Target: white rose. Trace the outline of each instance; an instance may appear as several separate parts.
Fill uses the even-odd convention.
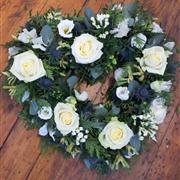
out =
[[[130,28],[128,26],[129,19],[125,19],[117,25],[117,27],[110,31],[111,34],[115,34],[114,37],[119,38],[121,38],[127,36],[127,35],[130,30]]]
[[[129,99],[129,91],[127,87],[118,87],[116,90],[116,96],[123,101],[125,101]]]
[[[58,26],[58,30],[60,35],[61,36],[65,38],[71,38],[73,36],[72,31],[74,27],[74,25],[73,21],[69,20],[65,19],[67,20],[63,20],[58,24],[57,28]]]
[[[137,34],[137,35],[132,37],[131,40],[131,46],[134,47],[141,49],[143,48],[147,41],[147,39],[145,35],[141,33]]]
[[[49,107],[43,106],[38,112],[38,116],[40,119],[47,120],[51,118],[53,114],[52,111],[51,107]]]
[[[23,53],[19,54],[15,56],[14,57],[14,61],[12,67],[11,66],[10,72],[14,75],[21,81],[27,82],[31,82],[40,78],[46,75],[45,69],[44,69],[42,61],[33,53],[34,52],[30,50]]]
[[[157,33],[164,33],[162,29],[159,24],[158,24],[155,22],[153,22],[153,28],[152,32]]]
[[[123,74],[124,70],[121,68],[119,68],[115,70],[114,75],[115,80],[118,81],[120,80]]]
[[[31,31],[26,30],[28,29],[23,29],[23,30],[20,34],[19,32],[18,39],[18,40],[24,43],[31,43],[33,39],[36,39],[37,37],[36,29],[32,29]]]
[[[168,92],[170,91],[172,84],[171,80],[167,81],[155,81],[150,84],[151,90],[152,88],[155,92],[159,92],[159,93],[163,91]]]
[[[62,134],[64,136],[70,133],[77,128],[78,128],[79,124],[79,115],[75,112],[75,108],[74,105],[67,103],[58,103],[55,108],[54,110],[54,114],[56,126],[57,128]]]
[[[101,50],[103,47],[103,43],[102,43],[96,39],[97,38],[93,36],[87,33],[88,34],[83,34],[78,37],[75,38],[73,43],[71,47],[73,56],[74,56],[77,63],[83,64],[87,64],[92,63],[99,59],[102,55],[103,54]]]
[[[128,127],[128,125],[123,122],[121,122],[117,120],[111,120],[105,127],[101,133],[99,134],[99,138],[98,138],[101,144],[104,148],[109,148],[114,150],[119,149],[120,149],[128,144],[130,140],[133,135],[133,131]]]
[[[167,59],[171,53],[169,51],[165,51],[163,47],[157,46],[156,46],[149,48],[142,50],[143,56],[142,58],[137,58],[137,60],[140,64],[141,68],[142,66],[143,71],[148,71],[150,73],[158,74],[163,75],[166,68],[167,63]]]
[[[167,106],[164,105],[164,100],[165,99],[161,98],[157,97],[159,98],[154,99],[151,104],[150,109],[151,112],[154,117],[154,119],[155,123],[159,124],[163,122],[165,117],[166,117],[167,110]]]

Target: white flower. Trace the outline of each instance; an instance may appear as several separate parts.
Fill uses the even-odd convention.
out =
[[[72,31],[74,27],[74,25],[73,21],[67,19],[65,20],[60,21],[60,22],[57,27],[58,27],[58,29],[60,36],[64,37],[65,38],[71,38],[73,36]]]
[[[33,45],[31,46],[35,49],[39,49],[43,51],[46,51],[46,46],[48,45],[44,44],[44,43],[42,39],[42,37],[39,37],[32,40]]]
[[[166,42],[168,43],[164,44],[164,47],[168,48],[171,52],[175,46],[175,42]]]
[[[70,133],[77,128],[78,128],[79,124],[79,115],[75,112],[75,108],[74,105],[66,103],[58,103],[55,108],[54,111],[55,121],[57,129],[61,132],[63,136],[64,136]]]
[[[85,34],[83,34],[78,37],[75,38],[73,43],[71,47],[73,56],[74,56],[77,63],[84,64],[88,64],[94,62],[99,59],[102,55],[103,54],[101,50],[103,47],[103,43],[99,42],[95,37],[87,33]]]
[[[129,91],[127,87],[118,87],[116,90],[116,96],[123,101],[125,101],[129,99]]]
[[[133,135],[133,131],[128,127],[128,125],[123,122],[121,122],[117,120],[111,120],[105,127],[101,133],[99,134],[99,138],[98,138],[101,144],[104,148],[109,148],[114,150],[119,149],[120,149],[128,144],[130,140]]]
[[[143,48],[147,41],[147,39],[145,35],[141,33],[137,34],[137,35],[132,37],[131,40],[131,46],[134,47],[141,49]]]
[[[19,54],[15,56],[14,57],[14,61],[12,66],[10,70],[10,72],[14,75],[21,81],[27,82],[31,82],[40,78],[46,75],[45,69],[44,69],[42,61],[35,55],[33,51],[30,50],[23,53]]]
[[[119,68],[115,70],[114,75],[115,80],[118,81],[120,80],[123,74],[124,70],[121,68]]]
[[[31,43],[33,39],[37,38],[37,36],[36,29],[32,29],[31,31],[26,30],[28,29],[23,29],[23,32],[19,33],[18,38],[18,40],[24,43]]]
[[[159,98],[154,99],[151,104],[150,109],[151,112],[154,117],[154,119],[153,119],[156,124],[159,124],[163,122],[165,117],[166,117],[167,110],[167,106],[164,105],[164,99],[162,98],[157,97]]]
[[[85,91],[84,91],[81,93],[80,93],[76,90],[74,90],[76,98],[80,101],[86,101],[88,98],[88,93]]]
[[[143,56],[142,58],[136,58],[143,70],[144,71],[148,71],[150,73],[158,74],[163,75],[166,68],[167,63],[167,59],[171,53],[172,52],[166,51],[165,51],[163,47],[157,46],[156,46],[149,48],[142,50]]]
[[[119,10],[121,11],[123,8],[124,7],[120,4],[116,4],[112,7],[112,11]]]
[[[45,123],[39,130],[39,134],[40,136],[44,136],[48,135],[48,130],[47,126],[48,128],[48,123]]]
[[[115,34],[114,37],[119,38],[121,38],[127,36],[127,35],[130,30],[129,26],[128,28],[128,23],[129,19],[125,19],[117,25],[117,27],[110,31],[111,34]]]
[[[51,107],[49,107],[43,106],[38,112],[38,116],[40,119],[47,120],[51,118],[53,114],[52,111]]]
[[[153,22],[153,28],[152,32],[157,33],[164,33],[162,29],[159,24],[158,24],[155,22]]]
[[[168,92],[170,91],[172,84],[171,80],[167,81],[155,81],[150,84],[151,90],[152,88],[155,92],[159,92],[159,93],[163,91]]]
[[[8,56],[9,59],[13,56],[17,54],[18,54],[21,49],[21,48],[14,46],[9,48],[8,47],[8,51],[9,57]]]

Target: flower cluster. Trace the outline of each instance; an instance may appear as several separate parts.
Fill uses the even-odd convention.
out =
[[[135,3],[122,6],[121,4],[113,4],[106,7],[97,15],[89,8],[85,9],[85,16],[81,17],[77,16],[62,16],[60,11],[51,9],[44,15],[32,17],[26,24],[18,35],[11,42],[7,44],[9,55],[9,64],[4,74],[7,78],[4,84],[4,89],[8,90],[11,97],[15,98],[17,102],[23,104],[23,109],[20,117],[25,119],[30,127],[39,129],[39,136],[47,136],[41,140],[46,140],[47,145],[52,145],[66,154],[82,159],[89,168],[94,168],[103,173],[107,173],[111,169],[118,169],[123,166],[129,169],[128,160],[142,151],[143,142],[148,136],[156,142],[156,134],[159,124],[163,123],[167,113],[168,106],[170,102],[171,95],[170,91],[173,85],[173,80],[175,73],[171,55],[176,51],[175,43],[165,38],[165,34],[161,27],[156,23],[152,17],[146,14],[139,4]],[[86,89],[82,89],[82,83],[92,85],[99,81],[103,84],[109,74],[111,79],[114,72],[114,80],[110,79],[109,90],[102,104],[94,104],[90,101],[91,97],[89,93]]]

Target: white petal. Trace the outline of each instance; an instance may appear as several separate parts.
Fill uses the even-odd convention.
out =
[[[51,130],[49,130],[49,135],[53,140],[54,142],[55,140],[54,136],[55,132],[56,131]]]
[[[76,98],[80,101],[86,101],[88,98],[88,93],[85,91],[84,91],[81,93],[80,93],[76,90],[74,90]]]
[[[46,122],[39,130],[39,134],[40,136],[44,136],[48,135],[48,129],[47,128],[48,124]]]

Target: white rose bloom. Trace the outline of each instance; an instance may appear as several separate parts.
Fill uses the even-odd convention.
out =
[[[160,74],[158,75],[163,75],[166,68],[167,63],[167,59],[171,53],[172,52],[166,51],[165,51],[163,47],[157,46],[156,46],[149,48],[142,50],[143,56],[142,58],[136,58],[140,65],[143,70],[144,71],[148,71],[149,73]]]
[[[76,99],[80,101],[84,101],[88,100],[88,93],[85,91],[84,91],[81,93],[80,93],[76,90],[74,90],[76,98],[78,98]]]
[[[54,111],[55,121],[57,129],[61,132],[63,136],[64,136],[70,133],[77,128],[78,128],[79,124],[79,115],[75,112],[75,108],[74,105],[67,103],[58,103],[55,108]]]
[[[164,44],[164,47],[168,48],[171,52],[175,46],[175,42],[168,42]]]
[[[128,144],[130,140],[133,135],[133,131],[128,127],[128,125],[123,122],[121,122],[117,120],[111,120],[105,127],[101,133],[99,134],[99,138],[98,138],[101,144],[104,148],[109,148],[113,150],[120,149],[127,145]]]
[[[60,36],[64,37],[65,38],[71,38],[73,36],[72,31],[74,27],[74,25],[73,21],[67,19],[65,20],[60,21],[60,22],[57,27],[58,27],[58,29]]]
[[[87,64],[92,63],[99,59],[102,55],[104,53],[100,50],[103,48],[103,43],[102,43],[96,39],[97,38],[87,33],[85,34],[83,34],[78,37],[75,38],[73,43],[71,47],[73,56],[74,56],[77,63],[83,64]]]
[[[159,92],[159,93],[163,91],[168,92],[170,91],[172,84],[171,80],[167,81],[155,81],[150,84],[151,90],[152,88],[155,92]]]
[[[53,114],[52,111],[51,107],[49,107],[43,106],[38,112],[38,116],[40,119],[47,120],[51,118]]]
[[[131,40],[131,46],[134,47],[141,49],[143,48],[147,41],[147,38],[144,34],[140,33],[138,34],[137,35],[132,37]]]
[[[21,81],[27,82],[31,82],[40,78],[46,75],[45,69],[44,69],[42,61],[33,53],[34,52],[30,50],[23,53],[19,54],[15,56],[14,57],[14,61],[12,66],[10,70],[10,72],[14,75]]]
[[[124,71],[122,68],[119,68],[115,70],[114,75],[115,80],[118,81],[120,80]]]
[[[125,101],[129,99],[129,91],[127,87],[118,87],[116,90],[116,96],[123,101]]]
[[[36,29],[32,29],[31,31],[26,30],[28,29],[23,29],[23,32],[19,33],[18,38],[18,40],[24,43],[31,43],[33,39],[37,38],[37,36]]]
[[[127,36],[127,35],[130,30],[130,28],[128,26],[129,19],[125,19],[117,25],[117,27],[110,31],[111,34],[115,34],[114,37],[119,38],[121,38]]]
[[[153,22],[153,28],[152,32],[157,33],[164,33],[162,29],[159,24],[158,24],[155,22]]]
[[[167,106],[164,105],[164,100],[165,99],[161,98],[157,97],[159,98],[154,99],[151,104],[150,108],[151,112],[154,117],[154,120],[156,124],[159,124],[163,122],[165,117],[166,117],[167,111]]]

